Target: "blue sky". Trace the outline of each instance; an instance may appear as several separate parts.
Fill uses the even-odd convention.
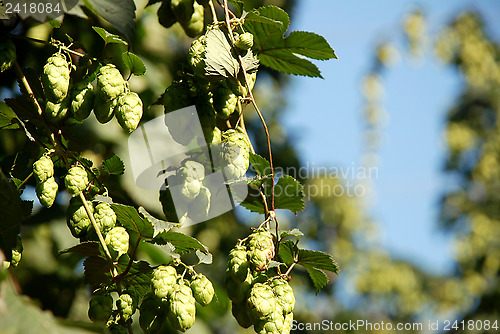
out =
[[[482,12],[493,33],[500,37],[500,24],[494,14],[500,12],[500,2],[493,0],[475,1],[459,0],[446,2],[428,0],[416,2],[396,0],[376,1],[347,1],[312,0],[299,1],[291,29],[312,31],[324,36],[336,51],[339,60],[318,63],[325,80],[298,77],[293,79],[288,92],[289,104],[285,124],[299,151],[304,163],[328,166],[360,166],[363,149],[362,95],[360,89],[360,80],[369,69],[376,44],[383,40],[393,40],[402,52],[402,20],[405,14],[417,5],[423,9],[428,21],[428,29],[431,35],[437,31],[461,10],[475,8]],[[456,73],[442,65],[429,53],[419,62],[413,61],[403,52],[399,63],[384,75],[385,96],[384,105],[389,118],[382,130],[383,136],[379,151],[380,158],[378,177],[375,181],[375,195],[370,198],[370,213],[378,223],[382,242],[394,255],[406,258],[432,272],[441,273],[451,269],[453,252],[451,240],[437,229],[438,201],[444,186],[442,168],[445,159],[442,135],[445,113],[457,95],[460,81]]]

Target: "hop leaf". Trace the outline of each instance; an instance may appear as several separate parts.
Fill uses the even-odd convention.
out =
[[[235,46],[240,49],[243,50],[247,50],[253,47],[253,36],[251,33],[247,32],[243,33],[244,34],[239,35],[235,42]]]
[[[242,132],[232,129],[225,131],[222,135],[221,160],[221,164],[224,168],[224,173],[227,180],[241,179],[245,175],[249,165],[249,150],[250,144],[247,138]]]
[[[92,84],[88,81],[83,81],[77,84],[73,90],[72,94],[72,98],[71,102],[70,109],[74,117],[78,120],[82,121],[87,118],[90,114],[93,108],[94,102],[94,93]]]
[[[14,45],[10,39],[0,39],[0,73],[5,71],[10,68],[16,59],[16,50]]]
[[[88,229],[91,224],[91,221],[82,202],[80,198],[74,196],[70,201],[67,211],[67,224],[72,234],[76,238],[80,238],[86,235]],[[91,213],[95,212],[93,206],[89,205]]]
[[[42,77],[42,82],[47,99],[53,103],[56,104],[60,103],[67,95],[69,88],[70,70],[69,65],[64,55],[60,53],[57,53],[50,57],[49,57],[43,69]]]
[[[214,289],[212,284],[205,275],[199,274],[191,283],[191,287],[195,300],[203,306],[208,305],[212,301],[214,294]]]
[[[45,181],[54,175],[54,165],[52,159],[47,155],[43,155],[43,156],[38,159],[38,160],[34,162],[33,167],[33,172],[36,178],[39,183]]]
[[[160,298],[159,298],[152,293],[148,293],[143,299],[139,309],[140,313],[139,320],[140,327],[144,330],[145,333],[159,333],[160,329],[164,322],[166,310],[164,309],[165,305]]]
[[[116,220],[117,218],[115,213],[111,207],[108,203],[99,203],[95,208],[94,217],[99,228],[101,232],[105,234],[115,226]]]
[[[136,129],[141,119],[143,112],[143,104],[140,98],[137,93],[132,92],[128,92],[119,96],[115,114],[117,120],[121,127],[129,133],[130,133]]]
[[[127,253],[129,248],[129,235],[124,227],[114,227],[106,234],[105,241],[106,245],[110,248],[110,251],[115,258],[119,258],[123,254]]]
[[[58,185],[55,180],[53,176],[43,182],[37,183],[36,188],[36,193],[42,205],[48,208],[50,208],[53,204],[57,195]]]
[[[66,188],[70,194],[70,195],[75,196],[79,195],[83,190],[85,190],[89,182],[88,177],[86,170],[82,167],[78,166],[74,166],[69,169],[67,174],[65,177],[65,184]]]
[[[112,118],[114,114],[115,109],[118,103],[118,99],[114,99],[109,101],[103,101],[101,97],[97,96],[94,102],[94,113],[96,117],[97,120],[102,124],[109,122]]]
[[[97,293],[90,299],[89,304],[88,316],[91,321],[96,322],[100,321],[105,322],[108,320],[112,313],[113,304],[113,300],[112,296],[108,293]]]
[[[97,77],[97,92],[100,98],[105,101],[109,101],[114,99],[124,92],[125,87],[125,83],[123,78],[119,70],[112,64],[107,64],[100,68]]]
[[[194,0],[171,0],[171,8],[178,21],[183,22],[188,22],[194,12]]]
[[[190,287],[182,283],[176,285],[174,290],[171,295],[169,307],[170,311],[168,315],[171,322],[174,327],[179,330],[183,332],[192,327],[194,323],[195,319],[196,309],[195,304],[195,300],[193,296],[192,291]]]
[[[152,282],[155,295],[160,298],[166,298],[171,295],[175,287],[177,278],[177,273],[174,267],[170,266],[161,266],[154,270],[153,275]]]

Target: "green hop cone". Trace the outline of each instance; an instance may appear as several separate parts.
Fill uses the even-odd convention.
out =
[[[282,308],[284,313],[287,314],[291,313],[293,311],[295,303],[295,299],[293,291],[288,282],[280,278],[278,278],[271,281],[271,285],[279,303]]]
[[[228,268],[231,275],[235,278],[241,282],[243,282],[247,277],[248,272],[249,264],[247,257],[247,251],[245,247],[240,245],[237,245],[230,251],[228,259]]]
[[[264,250],[254,249],[248,252],[249,260],[252,268],[257,271],[261,271],[266,270],[269,265],[272,258],[272,256],[270,257],[268,252]]]
[[[219,117],[226,119],[235,111],[238,99],[238,98],[230,89],[226,87],[221,85],[217,89],[214,94],[213,101],[213,105],[216,112]]]
[[[87,79],[77,84],[74,88],[71,95],[72,97],[70,107],[70,109],[73,115],[77,120],[82,121],[87,118],[90,114],[93,108],[94,104],[94,93],[92,84]]]
[[[90,299],[89,304],[89,308],[88,313],[89,319],[93,322],[106,322],[110,317],[112,313],[113,305],[113,298],[109,293],[105,293],[101,292],[96,294]]]
[[[170,27],[177,22],[177,19],[174,14],[171,7],[171,1],[169,0],[163,0],[157,12],[158,19],[160,24],[166,28]]]
[[[243,50],[247,50],[253,47],[254,38],[252,34],[248,32],[246,32],[240,35],[239,35],[235,42],[235,46],[239,49]]]
[[[124,321],[128,321],[136,311],[136,302],[130,294],[126,293],[122,293],[116,302],[116,306],[119,311],[121,316]]]
[[[183,332],[192,327],[195,321],[196,308],[195,304],[195,300],[193,296],[191,288],[183,283],[178,283],[175,287],[170,297],[169,310],[170,311],[168,315],[171,323],[173,327]]]
[[[129,92],[119,96],[117,106],[115,110],[115,116],[118,122],[123,129],[130,133],[136,129],[141,119],[143,112],[143,105],[142,101],[138,95],[134,92]]]
[[[46,103],[44,111],[44,115],[47,120],[51,122],[57,122],[62,120],[67,114],[69,106],[70,101],[68,97],[65,97],[61,102],[57,103],[51,102],[50,100],[46,101]]]
[[[17,235],[16,239],[16,243],[15,247],[11,249],[11,261],[4,261],[3,266],[4,269],[8,269],[10,266],[15,267],[20,263],[22,255],[23,247],[22,239],[21,239],[20,235]]]
[[[267,231],[256,231],[249,236],[247,243],[248,251],[248,255],[250,263],[253,269],[260,271],[265,270],[268,266],[271,260],[274,256],[274,248],[273,237],[271,233]]]
[[[232,304],[232,313],[234,317],[237,321],[240,326],[244,328],[249,328],[253,323],[248,312],[248,308],[247,310],[246,304],[233,301]]]
[[[259,283],[255,283],[250,290],[249,297],[247,301],[247,305],[253,318],[263,320],[271,316],[275,309],[278,307],[276,299],[272,288],[267,284]]]
[[[43,155],[43,156],[33,163],[33,173],[35,176],[38,183],[43,182],[45,181],[54,175],[54,165],[52,159],[47,155]]]
[[[97,120],[102,124],[104,124],[108,122],[113,118],[116,107],[118,103],[118,99],[114,99],[109,101],[103,101],[99,96],[95,98],[94,105],[94,114]]]
[[[247,88],[245,79],[240,75],[239,80],[232,78],[229,81],[229,86],[233,92],[235,94],[239,96],[244,96],[248,97],[249,93]],[[257,72],[251,72],[253,73],[248,73],[248,78],[250,90],[252,90],[254,86],[256,80]]]
[[[188,55],[188,61],[193,70],[195,74],[202,76],[204,75],[205,69],[206,38],[204,35],[193,41],[189,50]]]
[[[0,73],[1,73],[5,71],[10,68],[15,61],[16,59],[16,50],[15,46],[11,40],[9,39],[0,39]]]
[[[119,70],[112,64],[108,64],[101,67],[97,75],[97,93],[100,98],[104,101],[109,101],[114,99],[124,92],[125,86],[125,82]]]
[[[248,298],[250,290],[256,282],[261,282],[260,277],[254,278],[250,270],[247,271],[247,276],[243,282],[233,277],[230,273],[228,268],[226,272],[226,276],[225,285],[228,296],[232,301],[241,303],[245,302]]]
[[[187,22],[179,20],[182,27],[187,36],[194,38],[198,36],[203,32],[204,28],[204,7],[194,1],[193,8],[194,9],[193,13]]]
[[[76,238],[80,238],[84,237],[87,233],[89,226],[91,226],[91,221],[83,204],[80,198],[74,196],[70,201],[67,211],[67,224],[72,234]],[[94,209],[92,205],[89,205],[91,213],[94,213]]]
[[[171,266],[160,266],[154,270],[153,274],[152,283],[155,295],[160,298],[166,298],[171,295],[176,285],[177,277],[177,273],[175,268]]]
[[[245,134],[237,130],[231,129],[226,131],[222,134],[221,157],[221,165],[224,169],[224,173],[227,180],[237,180],[243,177],[248,169],[249,165],[249,150],[250,144]]]
[[[57,53],[50,57],[49,57],[43,69],[43,72],[41,77],[44,90],[47,99],[55,104],[59,103],[67,96],[69,88],[70,78],[70,68],[65,56],[61,53]]]
[[[214,289],[212,284],[205,275],[199,274],[195,278],[190,284],[195,300],[203,306],[208,305],[212,301],[214,294]]]
[[[275,334],[277,333],[282,334],[284,326],[285,319],[283,315],[281,310],[278,308],[271,313],[266,319],[257,322],[254,327],[256,333],[261,334]]]
[[[288,313],[285,317],[283,327],[281,331],[281,334],[289,334],[292,328],[293,318],[293,313]]]
[[[211,193],[209,189],[203,186],[200,189],[199,193],[189,205],[188,210],[188,214],[190,218],[194,220],[199,221],[203,220],[207,218],[210,210]]]
[[[67,189],[71,196],[76,196],[80,194],[84,190],[85,190],[89,182],[87,172],[83,167],[77,166],[72,166],[68,171],[65,177],[65,185]]]
[[[176,175],[179,182],[182,186],[180,194],[187,200],[192,202],[200,192],[205,174],[205,169],[203,165],[195,161],[186,161],[183,167],[179,168]]]
[[[161,328],[166,320],[166,316],[165,303],[153,293],[147,293],[144,297],[139,308],[140,315],[139,320],[140,327],[142,328],[145,333],[160,333]]]
[[[107,233],[105,238],[105,242],[114,258],[118,258],[122,255],[127,253],[129,248],[129,235],[124,227],[114,227]]]
[[[176,17],[179,22],[182,23],[182,22],[187,23],[190,19],[192,16],[194,12],[194,0],[171,0],[171,7],[172,11]]]
[[[117,217],[114,211],[108,203],[99,203],[95,208],[94,217],[97,224],[101,232],[105,234],[115,226]]]
[[[57,195],[58,185],[55,180],[53,176],[43,182],[37,183],[36,188],[36,193],[42,205],[48,208],[52,206],[55,200]]]

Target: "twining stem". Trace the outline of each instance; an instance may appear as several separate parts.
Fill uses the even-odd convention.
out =
[[[33,172],[32,172],[17,186],[17,190],[21,189],[24,184],[33,176]]]
[[[39,115],[42,116],[43,112],[43,111],[35,96],[33,91],[26,78],[22,70],[17,61],[14,62],[14,67],[17,74],[20,80],[27,92],[29,97],[36,108]]]
[[[245,124],[243,116],[243,112],[241,103],[240,99],[238,99],[237,103],[239,115],[238,123],[237,121],[236,126],[237,127],[239,126],[243,131],[247,138],[250,145],[250,149],[251,153],[255,154],[255,150],[252,143],[246,130]]]
[[[217,26],[218,22],[217,15],[215,9],[214,4],[213,6],[213,1],[211,0],[209,0],[209,7],[210,7],[213,18],[213,21]]]
[[[272,185],[271,194],[271,212],[275,210],[274,206],[275,198],[275,178],[273,162],[271,145],[269,131],[267,125],[257,104],[254,98],[250,85],[248,75],[246,71],[242,57],[238,53],[238,60],[245,80],[245,84],[247,89],[250,100],[256,111],[260,119],[265,131],[267,142],[271,172]],[[230,24],[229,13],[229,9],[227,0],[224,0],[224,9],[227,28],[229,32],[231,40],[234,45],[234,39],[231,28]]]
[[[130,259],[125,270],[119,275],[117,276],[121,277],[125,276],[130,270],[132,266],[133,262],[133,260],[137,251],[139,244],[142,238],[140,237],[138,237],[137,241],[135,244],[131,254],[130,255]]]
[[[284,274],[286,276],[288,276],[291,271],[296,264],[296,262],[294,262],[294,264],[293,262]]]

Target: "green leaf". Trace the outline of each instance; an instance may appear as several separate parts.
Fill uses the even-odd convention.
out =
[[[328,282],[328,278],[324,272],[311,266],[304,266],[306,269],[312,281],[316,291],[317,295],[321,290]]]
[[[85,259],[83,263],[84,269],[84,281],[94,287],[99,285],[103,283],[105,284],[110,282],[107,274],[108,274],[111,267],[109,261],[104,258],[100,256],[90,256]]]
[[[266,176],[271,174],[271,169],[270,164],[266,159],[259,155],[250,152],[250,156],[249,160],[251,164],[252,168],[252,172],[253,170],[257,175],[261,177]]]
[[[63,250],[59,251],[58,254],[61,255],[67,253],[74,253],[79,254],[85,256],[100,256],[99,243],[94,241],[90,241],[88,242],[84,242]]]
[[[290,240],[286,240],[288,241],[281,242],[279,246],[279,255],[281,259],[286,265],[290,265],[295,262],[296,254],[298,250],[297,246]]]
[[[242,0],[228,0],[228,3],[234,6],[234,8],[232,12],[237,16],[240,17],[243,13],[244,4]]]
[[[111,157],[103,161],[102,165],[103,171],[113,175],[121,175],[123,174],[125,169],[123,161],[122,161],[116,154]]]
[[[195,253],[199,260],[199,263],[207,264],[211,264],[213,261],[213,257],[211,253],[205,253],[197,249]]]
[[[117,35],[113,34],[110,33],[103,28],[94,26],[92,28],[100,35],[106,44],[119,44],[128,45],[128,43]]]
[[[112,203],[111,206],[117,215],[117,219],[127,230],[137,232],[141,238],[152,238],[154,229],[152,224],[148,219],[142,218],[134,207],[120,204]]]
[[[12,109],[5,103],[4,102],[0,102],[0,130],[16,129],[20,128],[19,127],[18,121],[16,115]]]
[[[150,291],[153,268],[145,261],[134,261],[129,271],[125,276],[122,281],[127,286],[127,290],[129,290],[134,296],[140,300],[144,295]],[[123,256],[124,261],[120,261],[118,265],[119,271],[122,272],[125,270],[129,261],[128,257]]]
[[[127,51],[122,54],[122,59],[124,63],[125,66],[131,71],[133,75],[140,76],[145,74],[146,70],[146,68],[143,62],[138,56],[133,53]]]
[[[337,58],[333,50],[324,37],[311,32],[295,31],[291,32],[286,38],[283,37],[289,25],[289,17],[282,9],[272,6],[266,6],[254,10],[246,16],[245,21],[244,28],[254,35],[254,42],[255,48],[258,52],[259,59],[262,64],[275,70],[286,73],[314,77],[322,77],[319,70],[316,65],[303,57],[305,57],[322,60]]]
[[[275,209],[287,209],[291,211],[296,214],[298,211],[302,211],[305,206],[303,199],[305,195],[303,190],[303,186],[296,180],[292,177],[288,175],[283,175],[278,181],[275,187]]]
[[[207,44],[206,49],[206,57],[205,62],[206,64],[205,71],[206,76],[226,77],[224,78],[232,77],[236,77],[239,70],[239,64],[237,60],[233,55],[231,51],[231,47],[224,33],[218,29],[209,30],[206,35]]]
[[[155,237],[160,233],[166,231],[168,231],[174,227],[178,227],[181,225],[178,223],[173,223],[158,219],[149,213],[141,206],[138,210],[139,213],[153,225],[154,232],[153,233],[153,237]]]
[[[20,232],[20,226],[25,216],[25,207],[13,182],[10,182],[8,178],[7,178],[0,169],[0,217],[3,217],[0,220],[0,248],[10,261],[11,251],[16,245],[17,237]]]
[[[136,8],[133,0],[83,0],[84,5],[92,11],[109,22],[121,33],[122,33],[129,42],[133,40],[135,27],[135,12]]]
[[[175,247],[175,252],[180,255],[188,253],[194,250],[200,250],[208,253],[207,248],[196,239],[190,236],[177,232],[169,231],[159,233],[153,240],[153,242],[160,245],[164,245],[169,243]]]
[[[318,269],[326,270],[332,272],[336,274],[338,273],[339,269],[336,263],[332,257],[328,254],[318,251],[308,250],[304,249],[300,249],[298,256],[298,264],[305,266],[310,266],[314,267]]]
[[[299,237],[304,235],[299,229],[295,228],[290,230],[282,232],[280,236],[281,239],[285,238],[289,236],[294,236],[297,240],[297,241],[301,238]]]

